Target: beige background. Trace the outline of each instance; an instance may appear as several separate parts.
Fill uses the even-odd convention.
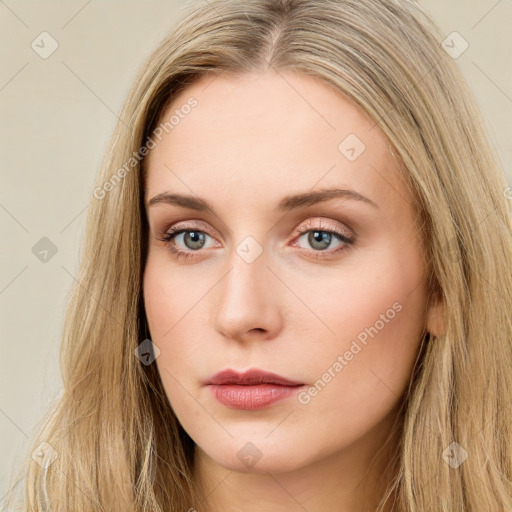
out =
[[[0,223],[2,230],[0,288],[1,334],[0,373],[0,510],[11,472],[25,454],[27,440],[46,408],[60,389],[59,349],[64,309],[76,270],[84,228],[85,212],[92,191],[93,179],[129,85],[143,59],[175,22],[185,1],[117,1],[93,0],[59,2],[0,0],[0,150],[1,160]],[[512,185],[512,69],[510,56],[512,52],[512,3],[506,0],[420,0],[422,4],[447,34],[458,31],[469,44],[468,50],[457,59],[471,86],[483,111],[492,137],[506,169],[508,183]],[[58,49],[46,59],[41,58],[30,45],[44,30],[58,42]],[[43,263],[32,252],[33,246],[43,237],[48,237],[57,248],[56,254]]]

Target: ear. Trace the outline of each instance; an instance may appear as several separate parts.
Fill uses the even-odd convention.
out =
[[[427,306],[426,323],[426,331],[432,335],[438,337],[443,336],[446,332],[445,303],[440,293],[433,293],[429,298]]]

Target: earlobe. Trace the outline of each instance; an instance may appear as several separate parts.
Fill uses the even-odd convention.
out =
[[[432,335],[438,337],[443,336],[446,332],[445,302],[439,293],[430,297],[426,318],[426,331]]]

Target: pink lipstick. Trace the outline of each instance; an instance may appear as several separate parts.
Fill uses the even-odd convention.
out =
[[[252,369],[240,374],[234,370],[228,369],[218,373],[204,383],[209,387],[214,397],[221,403],[232,409],[249,410],[262,409],[278,401],[295,394],[304,383],[290,380],[273,373],[257,369]]]

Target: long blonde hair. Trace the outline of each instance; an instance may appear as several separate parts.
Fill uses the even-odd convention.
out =
[[[167,400],[155,364],[145,365],[133,353],[148,336],[141,285],[146,253],[147,226],[144,212],[141,148],[148,143],[164,106],[194,79],[207,73],[293,70],[314,76],[355,102],[370,117],[389,140],[419,213],[432,294],[441,297],[445,308],[445,334],[427,338],[406,395],[401,436],[396,449],[397,473],[382,501],[396,492],[396,512],[498,512],[512,509],[512,413],[509,401],[512,388],[512,216],[503,173],[473,98],[453,58],[442,47],[443,36],[414,0],[201,0],[188,6],[180,23],[147,60],[130,91],[102,165],[89,209],[82,260],[64,326],[61,365],[64,386],[61,398],[47,416],[29,451],[38,450],[39,458],[26,457],[25,511],[186,511],[201,504],[201,497],[192,478],[194,443],[179,424]]]

